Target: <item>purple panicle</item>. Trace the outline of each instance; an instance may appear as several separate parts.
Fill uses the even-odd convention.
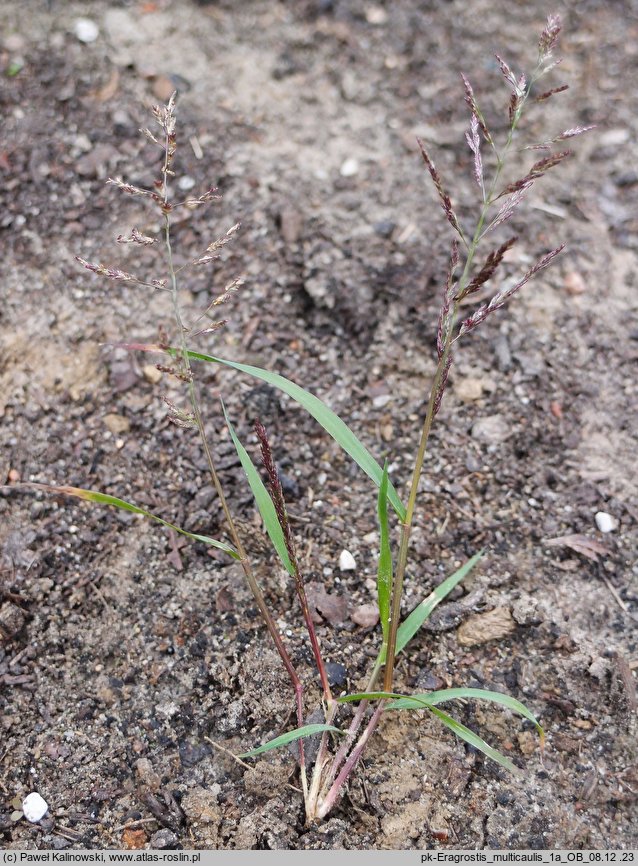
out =
[[[556,248],[543,257],[531,268],[525,274],[520,281],[510,288],[497,293],[488,303],[484,304],[467,319],[462,322],[457,339],[475,328],[493,312],[499,309],[534,276],[549,265],[565,248],[565,243]]]
[[[451,199],[443,187],[440,176],[433,162],[429,156],[421,139],[416,138],[424,161],[436,188],[439,198],[447,219],[451,226],[463,237],[462,231],[455,213],[452,207]]]
[[[562,25],[560,16],[556,14],[549,14],[545,28],[541,34],[539,42],[539,53],[541,58],[549,57],[557,44]]]

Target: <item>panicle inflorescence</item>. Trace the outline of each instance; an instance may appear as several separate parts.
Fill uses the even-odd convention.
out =
[[[423,159],[433,181],[446,217],[451,226],[463,237],[463,234],[457,217],[453,209],[450,197],[444,189],[441,178],[433,162],[429,156],[421,139],[417,138],[417,142],[421,152]]]
[[[469,107],[472,115],[482,132],[485,139],[489,144],[494,144],[483,115],[479,108],[475,98],[472,86],[468,78],[464,74],[460,74],[462,79],[465,91],[465,100]]]
[[[471,119],[471,124],[470,131],[466,133],[466,140],[470,149],[474,156],[474,173],[475,179],[479,187],[483,190],[483,167],[480,146],[480,138],[478,133],[479,127],[479,121],[477,115],[473,113]]]
[[[268,477],[270,494],[283,535],[287,552],[296,572],[298,571],[296,552],[289,521],[282,486],[272,453],[266,430],[261,421],[257,419],[254,424],[254,429],[259,441],[263,464]]]
[[[122,244],[135,244],[145,246],[149,246],[154,244],[157,242],[157,238],[152,238],[140,233],[137,228],[133,227],[129,236],[118,235],[116,242]]]
[[[490,252],[483,266],[464,289],[455,297],[455,300],[461,300],[467,296],[478,291],[494,274],[501,263],[505,255],[517,241],[517,237],[513,236],[508,239],[497,249]]]
[[[531,268],[525,274],[517,283],[510,288],[498,292],[488,303],[484,304],[468,318],[462,322],[457,339],[475,328],[493,312],[503,307],[508,300],[516,293],[534,276],[550,264],[565,248],[565,243],[561,245],[544,256]]]
[[[557,44],[559,35],[562,28],[561,17],[557,14],[549,14],[546,25],[541,34],[539,42],[539,55],[541,59],[548,58]]]

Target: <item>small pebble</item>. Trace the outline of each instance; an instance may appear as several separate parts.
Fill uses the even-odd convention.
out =
[[[454,391],[458,398],[463,402],[472,402],[481,398],[483,394],[484,382],[482,379],[475,377],[466,377],[456,381],[454,385]]]
[[[328,679],[330,685],[335,688],[341,688],[346,684],[347,678],[347,673],[346,669],[342,664],[331,662],[327,662],[325,666]]]
[[[48,810],[48,804],[40,794],[36,792],[32,792],[22,801],[22,807],[25,818],[32,823],[37,823],[44,817]]]
[[[353,556],[349,551],[344,549],[341,553],[339,559],[339,567],[340,571],[354,571],[356,568],[356,562]]]
[[[196,183],[194,178],[188,175],[184,175],[178,180],[177,185],[180,190],[185,191],[189,191],[195,187]]]
[[[130,429],[130,423],[126,417],[113,413],[109,413],[103,417],[103,422],[107,428],[112,434],[116,435],[128,432]]]
[[[379,615],[378,606],[373,603],[367,603],[356,607],[350,616],[351,620],[358,625],[365,628],[370,628],[376,625],[379,620]]]
[[[357,174],[359,170],[359,163],[357,159],[353,158],[347,158],[342,164],[340,168],[340,173],[342,177],[351,177]]]
[[[595,514],[595,522],[599,530],[603,533],[609,533],[615,531],[619,526],[617,519],[608,513],[600,511]]]
[[[156,366],[152,364],[149,364],[144,366],[142,371],[145,379],[152,384],[157,384],[162,378],[162,372],[158,370]]]
[[[97,24],[90,19],[84,18],[78,18],[74,24],[74,33],[78,40],[86,44],[91,43],[96,41],[99,35],[99,29]]]
[[[472,437],[488,445],[496,445],[506,440],[512,434],[512,427],[510,422],[501,415],[496,414],[491,416],[480,418],[475,422],[472,428]]]
[[[157,849],[173,849],[177,848],[179,841],[175,833],[168,829],[161,829],[152,835],[150,839],[151,847]]]

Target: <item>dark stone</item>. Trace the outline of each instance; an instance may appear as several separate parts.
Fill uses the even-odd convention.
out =
[[[176,834],[167,829],[162,829],[153,834],[150,839],[151,847],[155,849],[181,849],[182,847]]]
[[[186,741],[180,741],[178,748],[181,763],[185,767],[193,767],[209,755],[211,751],[210,747],[205,744],[197,744]]]
[[[338,663],[327,662],[325,666],[330,686],[335,688],[339,688],[345,685],[347,677],[347,672],[345,667]]]

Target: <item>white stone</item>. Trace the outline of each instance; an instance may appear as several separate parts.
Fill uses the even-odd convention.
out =
[[[27,820],[32,823],[36,823],[44,817],[48,810],[48,804],[40,794],[36,792],[31,792],[23,801],[22,806],[24,815]]]
[[[89,44],[96,41],[99,35],[99,29],[97,24],[90,19],[84,18],[78,18],[74,23],[74,32],[79,41]]]
[[[339,569],[342,571],[352,571],[356,569],[356,562],[353,556],[349,551],[344,549],[341,553],[339,559]]]
[[[341,176],[346,177],[351,177],[357,174],[359,170],[359,163],[357,159],[353,158],[347,158],[342,164],[340,168],[340,172]]]
[[[608,513],[603,511],[595,513],[595,521],[598,528],[602,533],[610,533],[618,528],[618,520]]]

